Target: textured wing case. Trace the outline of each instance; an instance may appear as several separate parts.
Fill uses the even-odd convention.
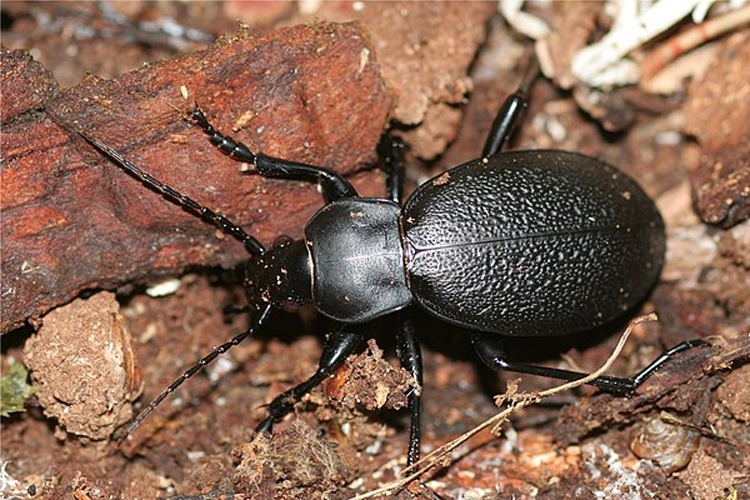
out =
[[[634,181],[620,171],[585,156],[559,151],[522,151],[502,154],[465,164],[421,185],[406,203],[402,220],[406,242],[407,278],[416,301],[439,318],[470,328],[509,335],[539,335],[562,334],[587,329],[615,318],[644,298],[660,274],[665,247],[663,222],[653,203]]]

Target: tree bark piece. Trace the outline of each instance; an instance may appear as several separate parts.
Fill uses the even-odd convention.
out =
[[[22,53],[5,51],[2,56],[17,63],[3,64],[2,81],[5,95],[17,96],[10,106],[3,105],[2,198],[2,332],[67,301],[84,289],[116,287],[128,282],[177,273],[189,266],[234,266],[248,256],[242,246],[127,175],[90,146],[76,132],[81,131],[110,145],[160,180],[241,225],[266,244],[283,232],[299,238],[305,223],[323,201],[312,185],[240,175],[240,165],[215,150],[202,132],[183,117],[197,100],[215,126],[263,153],[327,167],[347,175],[375,162],[375,148],[392,103],[366,36],[355,24],[318,23],[249,36],[242,31],[234,38],[180,59],[145,66],[114,81],[90,77],[70,90],[60,92],[48,73]],[[183,86],[190,95],[186,101],[181,94]],[[361,182],[377,180],[372,174]]]

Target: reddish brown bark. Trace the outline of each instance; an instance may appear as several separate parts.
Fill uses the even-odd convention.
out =
[[[690,90],[691,98],[685,112],[686,132],[694,136],[703,148],[699,163],[690,173],[693,195],[697,211],[705,222],[727,228],[739,223],[750,217],[750,109],[747,105],[748,83],[750,79],[750,53],[747,49],[750,37],[747,33],[738,33],[723,42],[718,57],[708,69],[704,77],[694,82]]]
[[[242,246],[217,235],[215,229],[125,174],[78,136],[80,130],[111,145],[159,179],[244,226],[267,245],[277,234],[292,232],[296,237],[321,201],[313,186],[240,175],[240,165],[213,149],[202,132],[180,116],[198,101],[218,129],[231,133],[259,152],[329,167],[346,175],[374,162],[376,145],[392,102],[367,39],[356,25],[316,24],[269,32],[260,36],[243,35],[182,58],[142,67],[113,81],[90,77],[69,91],[60,91],[49,73],[20,52],[4,52],[2,79],[4,94],[3,116],[2,223],[3,252],[2,331],[6,331],[90,288],[111,288],[130,281],[176,272],[193,265],[235,265],[247,256]],[[183,86],[190,92],[187,101],[180,95]]]

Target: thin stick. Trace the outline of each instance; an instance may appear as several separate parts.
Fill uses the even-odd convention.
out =
[[[620,354],[628,338],[636,326],[642,323],[657,320],[656,314],[652,313],[634,318],[623,332],[617,345],[608,359],[600,368],[585,377],[556,386],[540,392],[516,394],[514,387],[505,394],[497,397],[498,405],[508,401],[508,407],[499,413],[453,440],[438,448],[407,469],[414,471],[404,478],[367,493],[353,497],[352,500],[360,500],[377,496],[390,494],[423,475],[451,452],[480,432],[490,427],[496,428],[506,420],[511,415],[521,409],[536,403],[542,399],[588,383],[601,376],[609,369]]]
[[[641,64],[641,72],[643,80],[648,80],[652,78],[665,66],[678,57],[699,46],[730,31],[737,29],[745,24],[750,23],[750,5],[728,12],[691,28],[668,39],[647,55]]]

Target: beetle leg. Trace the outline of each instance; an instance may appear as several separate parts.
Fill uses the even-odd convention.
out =
[[[630,378],[635,389],[640,385],[666,362],[679,353],[696,347],[711,346],[708,343],[700,339],[692,339],[694,340],[685,341],[666,351],[645,368],[635,375]]]
[[[332,171],[322,167],[291,161],[252,152],[248,146],[216,130],[211,124],[201,109],[197,105],[190,116],[209,138],[210,142],[222,152],[231,158],[241,162],[252,164],[255,168],[251,171],[268,178],[299,179],[316,182],[320,185],[325,197],[328,202],[348,197],[357,197],[358,194],[352,185],[342,176]]]
[[[421,392],[423,385],[423,372],[421,350],[410,316],[407,312],[399,315],[400,322],[397,339],[397,353],[402,367],[407,370],[419,386],[408,393],[408,401],[411,419],[410,426],[410,437],[407,455],[407,467],[418,462],[420,454],[420,438],[421,430],[420,426]]]
[[[498,153],[509,138],[518,122],[522,116],[528,104],[528,92],[530,87],[537,75],[539,67],[535,58],[532,58],[530,65],[527,69],[524,80],[516,91],[507,97],[494,119],[483,149],[482,157],[487,157]]]
[[[361,334],[345,331],[341,328],[327,339],[320,359],[318,369],[310,378],[279,395],[275,397],[269,405],[269,416],[262,421],[256,428],[257,432],[270,431],[274,423],[278,421],[293,410],[294,404],[338,369],[352,352],[358,347],[362,339]]]
[[[479,357],[485,365],[496,371],[502,370],[529,374],[563,380],[575,380],[586,376],[589,374],[544,366],[519,363],[508,360],[503,345],[503,339],[495,334],[487,334],[475,331],[472,335],[472,344]],[[630,379],[614,377],[602,376],[588,383],[606,391],[617,394],[627,394],[633,391],[636,387]]]
[[[520,89],[508,96],[493,121],[490,132],[486,140],[482,153],[482,157],[487,157],[495,154],[500,151],[514,129],[516,123],[525,110],[527,101],[525,92]]]
[[[404,179],[405,174],[404,165],[404,155],[405,143],[399,138],[387,134],[382,137],[378,147],[378,155],[380,162],[380,168],[385,172],[387,177],[386,181],[388,198],[398,204],[402,203]]]
[[[586,376],[589,374],[556,368],[518,363],[508,360],[504,351],[501,338],[494,334],[475,332],[472,336],[472,343],[480,359],[489,367],[494,370],[502,370],[535,375],[564,380],[575,380]],[[588,383],[604,391],[617,395],[626,395],[631,393],[662,365],[676,354],[696,346],[707,345],[702,340],[693,340],[681,344],[667,351],[643,370],[634,376],[629,378],[602,376]]]

